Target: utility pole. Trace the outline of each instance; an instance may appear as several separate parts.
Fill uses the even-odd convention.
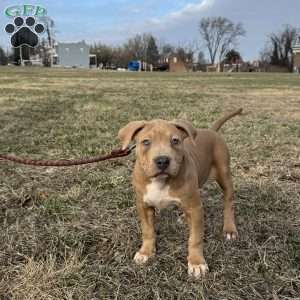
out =
[[[48,39],[49,48],[48,46],[48,52],[50,55],[50,67],[54,66],[53,65],[53,55],[54,53],[52,36],[52,31],[49,27],[49,25],[47,22],[47,27]]]
[[[19,49],[21,50],[19,50],[20,54],[20,62],[21,66],[24,66],[23,57],[22,48],[22,44]]]

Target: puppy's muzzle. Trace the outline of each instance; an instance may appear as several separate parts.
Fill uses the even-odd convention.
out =
[[[170,158],[167,156],[159,156],[154,159],[154,160],[156,167],[161,171],[165,171],[168,167],[170,164]]]

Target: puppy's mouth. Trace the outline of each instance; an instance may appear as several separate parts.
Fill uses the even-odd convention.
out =
[[[167,172],[165,171],[161,171],[159,172],[158,172],[153,176],[154,178],[163,177],[168,177],[171,175]]]

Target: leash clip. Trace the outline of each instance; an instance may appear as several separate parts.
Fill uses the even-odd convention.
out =
[[[136,144],[134,144],[130,146],[127,148],[128,153],[131,153],[133,149],[134,150],[136,148]]]

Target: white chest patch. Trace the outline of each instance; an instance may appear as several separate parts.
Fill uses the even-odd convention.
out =
[[[144,202],[150,206],[155,208],[162,209],[167,207],[172,204],[178,204],[180,203],[180,199],[175,197],[171,197],[169,193],[169,185],[165,184],[162,180],[153,179],[151,183],[146,186],[146,192],[144,195]]]

